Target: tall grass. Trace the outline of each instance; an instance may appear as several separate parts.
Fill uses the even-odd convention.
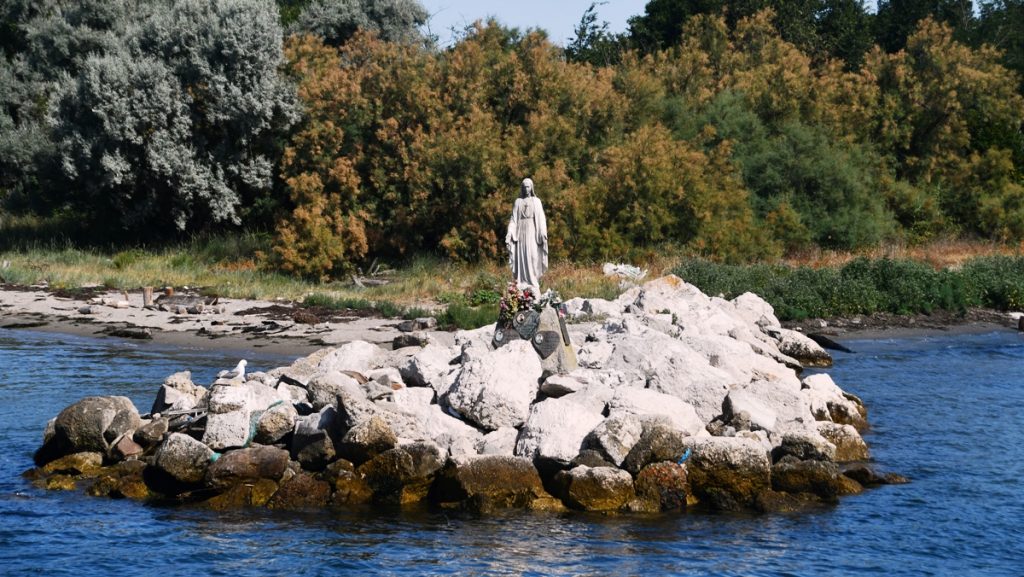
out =
[[[937,269],[923,262],[904,259],[858,257],[841,266],[814,268],[803,266],[773,265],[730,266],[694,259],[680,264],[673,272],[709,294],[732,298],[748,291],[759,295],[771,304],[781,320],[801,320],[813,317],[823,318],[887,312],[898,314],[927,313],[938,311],[962,312],[969,307],[983,307],[1004,310],[1024,310],[1024,256],[995,255],[971,258],[958,267]]]

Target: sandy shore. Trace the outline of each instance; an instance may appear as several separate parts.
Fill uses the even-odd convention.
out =
[[[127,307],[121,308],[107,304],[89,304],[105,299],[111,303],[124,300],[123,292],[102,290],[54,291],[45,286],[29,287],[7,287],[0,288],[0,329],[30,328],[36,330],[125,339],[110,333],[119,329],[148,332],[153,342],[177,346],[232,350],[259,350],[277,354],[301,356],[323,347],[361,340],[389,347],[400,333],[400,320],[361,316],[357,312],[318,311],[319,321],[312,325],[297,321],[291,317],[298,311],[310,311],[293,303],[237,299],[218,299],[217,304],[193,315],[142,307],[142,292],[128,293]],[[965,334],[1017,329],[1021,313],[1009,313],[973,308],[963,314],[945,313],[903,316],[884,314],[825,320],[816,319],[787,325],[807,333],[823,334],[840,342],[844,340],[913,337],[940,334]],[[431,331],[428,338],[441,344],[452,344],[454,335],[446,332]]]
[[[300,356],[321,348],[360,339],[387,347],[401,334],[398,328],[401,320],[376,318],[334,311],[313,324],[298,322],[290,316],[301,309],[293,303],[220,298],[214,306],[205,307],[202,313],[188,314],[143,307],[142,292],[128,293],[127,307],[121,308],[112,304],[95,304],[97,300],[124,301],[123,293],[116,291],[55,291],[39,286],[0,289],[0,329],[28,329],[124,339],[110,333],[120,330],[151,335],[151,341],[164,344],[215,349],[240,350],[258,349],[263,351]],[[430,331],[430,339],[443,344],[453,340],[451,333]]]

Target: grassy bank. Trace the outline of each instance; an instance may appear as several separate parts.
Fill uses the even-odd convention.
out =
[[[709,294],[731,298],[748,291],[758,294],[772,305],[781,320],[839,317],[884,312],[899,314],[931,313],[939,310],[957,312],[974,306],[1004,310],[1024,310],[1024,256],[995,255],[971,258],[956,266],[938,269],[920,260],[858,257],[840,266],[821,267],[774,265],[727,266],[698,260],[686,261],[672,271]]]

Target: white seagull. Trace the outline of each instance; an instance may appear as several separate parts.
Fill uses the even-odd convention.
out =
[[[221,371],[218,375],[218,379],[227,379],[232,380],[236,379],[243,380],[245,375],[245,369],[248,362],[243,358],[232,371]]]

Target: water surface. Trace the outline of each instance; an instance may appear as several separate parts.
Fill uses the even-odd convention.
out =
[[[421,510],[289,513],[254,510],[219,513],[193,508],[148,506],[129,501],[93,498],[75,492],[48,492],[34,488],[18,475],[30,467],[46,421],[67,405],[87,395],[127,395],[145,413],[165,375],[190,368],[197,383],[209,384],[217,370],[233,367],[239,354],[35,332],[0,330],[0,491],[0,575],[229,575],[234,576],[484,574],[531,575],[1012,575],[1024,574],[1024,498],[1020,481],[1024,471],[1024,336],[1009,333],[846,342],[857,354],[838,354],[831,373],[839,385],[865,399],[873,428],[866,437],[878,466],[913,478],[912,484],[878,488],[806,514],[756,516],[734,515],[605,516],[586,514],[541,515],[515,512],[489,517]],[[245,352],[251,371],[286,364],[290,359]]]

